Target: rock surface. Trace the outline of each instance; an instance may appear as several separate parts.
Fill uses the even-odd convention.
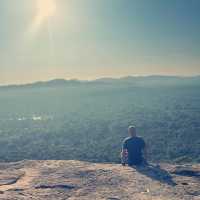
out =
[[[99,164],[77,161],[23,161],[15,163],[0,163],[0,200],[44,200],[87,200],[85,199],[93,200],[200,200],[200,165],[188,165],[178,166],[166,164],[157,165],[151,165],[147,167],[139,167],[135,168],[127,167],[123,167],[117,164]]]

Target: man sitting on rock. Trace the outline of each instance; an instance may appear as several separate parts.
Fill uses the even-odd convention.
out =
[[[130,166],[137,165],[141,165],[145,163],[146,163],[146,159],[147,155],[146,150],[146,146],[144,140],[140,137],[137,136],[135,126],[129,126],[128,131],[128,132],[130,136],[123,141],[121,156],[122,161],[122,165],[124,166],[127,164]]]

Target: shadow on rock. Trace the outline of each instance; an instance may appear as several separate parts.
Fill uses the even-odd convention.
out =
[[[180,166],[178,167],[173,171],[171,173],[176,175],[183,176],[198,178],[200,178],[200,171],[197,171],[190,168]]]
[[[159,165],[155,165],[155,166],[151,164],[146,164],[148,165],[140,166],[131,166],[135,169],[140,173],[150,178],[165,184],[167,184],[171,186],[176,186],[177,184],[173,181],[172,177],[169,172],[163,169],[161,169]]]

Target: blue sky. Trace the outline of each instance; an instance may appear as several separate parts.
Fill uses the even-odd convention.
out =
[[[182,75],[187,76],[200,74],[200,0],[194,0],[94,0],[46,0],[48,9],[48,1],[54,2],[56,8],[52,14],[43,19],[40,25],[34,27],[34,20],[38,14],[38,0],[0,0],[0,84],[21,83],[58,78],[64,78],[93,79],[101,77],[117,77],[129,75],[150,75],[154,74],[171,75]],[[40,11],[48,14],[43,5]]]

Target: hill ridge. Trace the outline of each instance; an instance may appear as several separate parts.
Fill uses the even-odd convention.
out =
[[[13,88],[28,87],[47,86],[51,86],[70,85],[76,85],[90,83],[106,83],[115,82],[113,83],[120,82],[124,82],[151,81],[175,81],[193,81],[197,82],[196,81],[200,82],[200,75],[192,76],[176,76],[158,75],[151,75],[147,76],[126,76],[117,78],[109,77],[105,77],[92,80],[88,80],[70,79],[58,78],[45,81],[38,81],[30,83],[20,84],[16,84],[0,85],[0,88]]]

